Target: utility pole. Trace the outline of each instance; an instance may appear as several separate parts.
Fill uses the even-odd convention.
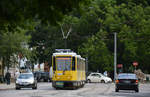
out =
[[[115,31],[114,36],[114,83],[116,79],[117,70],[116,66],[117,62],[117,33]]]
[[[67,49],[67,38],[64,38],[65,42],[65,49]]]
[[[86,74],[88,71],[88,55],[86,58]]]

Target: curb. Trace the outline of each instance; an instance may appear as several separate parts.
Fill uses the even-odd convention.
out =
[[[1,83],[0,86],[0,91],[5,90],[11,90],[15,89],[15,85],[16,84],[12,83],[9,85],[8,85],[5,83]]]
[[[0,89],[0,91],[12,90],[16,89],[14,88],[7,88],[3,89]]]

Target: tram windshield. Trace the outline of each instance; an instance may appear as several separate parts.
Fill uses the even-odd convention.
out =
[[[60,71],[67,71],[71,70],[71,57],[58,57],[56,58],[57,70]]]

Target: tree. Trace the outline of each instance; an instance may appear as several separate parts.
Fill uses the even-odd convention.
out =
[[[87,40],[89,41],[88,42],[84,43],[79,50],[82,55],[84,55],[84,57],[88,57],[89,61],[89,66],[90,70],[95,71],[99,70],[100,72],[104,72],[105,70],[112,71],[113,69],[112,70],[113,65],[112,56],[110,52],[108,50],[106,44],[102,39],[100,35],[101,35],[101,33],[97,33],[97,35],[93,36]]]
[[[24,56],[29,54],[27,54],[28,52],[26,47],[25,49],[23,44],[29,42],[27,41],[31,38],[30,37],[25,35],[25,31],[26,32],[24,29],[18,28],[17,28],[15,32],[9,32],[3,33],[2,37],[1,35],[0,46],[1,44],[0,49],[0,54],[3,59],[4,66],[7,66],[9,70],[10,60],[11,56],[16,57],[17,54],[17,57],[19,53],[25,54],[24,55]]]
[[[75,8],[79,9],[80,5],[84,4],[88,4],[89,2],[89,0],[70,0],[62,0],[64,1],[56,0],[29,0],[31,1],[25,0],[20,0],[22,1],[14,0],[13,1],[7,0],[1,0],[0,3],[0,13],[1,11],[0,18],[0,27],[3,29],[8,26],[11,30],[15,27],[17,26],[24,21],[28,19],[39,19],[44,23],[48,22],[52,24],[55,24],[62,19],[64,14],[66,14],[71,11]]]
[[[89,69],[95,71],[98,67],[101,71],[108,70],[112,71],[113,62],[114,44],[114,38],[113,36],[114,32],[118,32],[118,47],[117,52],[118,50],[117,58],[119,63],[124,65],[124,72],[128,72],[126,71],[131,67],[133,61],[136,61],[140,63],[139,68],[147,72],[150,67],[149,62],[149,43],[150,45],[149,38],[149,34],[150,26],[149,28],[150,19],[149,21],[150,13],[149,1],[143,0],[144,1],[134,0],[93,0],[89,6],[80,6],[82,13],[79,12],[75,9],[70,13],[64,16],[64,19],[60,22],[56,22],[59,24],[67,23],[72,25],[72,31],[69,36],[67,42],[67,47],[72,49],[80,54],[85,57],[89,56],[88,57],[90,66]],[[64,48],[64,42],[62,39],[62,34],[60,25],[41,25],[42,23],[37,26],[36,32],[32,32],[32,39],[31,46],[37,47],[37,54],[41,54],[38,52],[42,51],[41,55],[37,56],[43,60],[49,60],[50,56],[55,48]],[[42,48],[41,44],[45,46],[43,51]]]
[[[31,1],[25,0],[20,0],[22,1],[15,0],[11,1],[7,0],[1,0],[0,3],[0,13],[1,11],[0,18],[0,38],[1,36],[0,40],[2,44],[5,44],[6,41],[1,40],[5,37],[9,37],[9,33],[14,33],[17,29],[17,27],[20,27],[24,29],[29,28],[26,26],[33,27],[35,26],[29,23],[37,22],[36,23],[40,21],[41,24],[51,24],[55,25],[56,24],[63,19],[64,15],[69,13],[70,12],[75,9],[80,10],[80,6],[85,4],[85,5],[89,3],[91,1],[89,0],[68,0],[62,0],[64,1],[57,0],[53,1],[55,0],[29,0]],[[47,50],[41,53],[41,54],[45,53],[44,56],[50,51]],[[5,57],[6,52],[10,54],[12,54],[8,51],[4,51],[3,54]],[[42,46],[42,49],[44,46],[44,49],[49,42],[47,42],[46,45]],[[39,43],[41,46],[41,41],[44,41],[39,39],[40,40]],[[38,48],[39,52],[41,50],[39,46]],[[26,32],[31,32],[30,30]],[[48,38],[46,37],[41,37],[44,38]],[[11,47],[8,49],[12,49]],[[3,47],[0,48],[4,48],[4,45]],[[21,37],[19,36],[18,36],[16,37]],[[14,45],[12,46],[17,46],[15,45]],[[51,43],[52,45],[52,40]],[[41,32],[40,34],[42,34]],[[36,43],[38,43],[37,41]],[[49,49],[51,49],[50,47]],[[33,31],[33,28],[32,29]],[[5,33],[6,32],[8,33]],[[6,36],[3,36],[4,35]]]
[[[149,2],[145,0],[141,1],[135,0],[122,1],[118,0],[115,1],[111,0],[94,0],[92,4],[91,8],[94,8],[91,10],[97,13],[95,13],[98,17],[93,20],[98,20],[100,25],[98,33],[101,33],[99,37],[102,36],[102,38],[97,39],[105,44],[105,49],[103,49],[103,51],[108,50],[111,56],[112,54],[113,56],[113,33],[116,32],[118,33],[118,54],[117,59],[118,57],[118,63],[120,63],[124,64],[124,71],[127,72],[128,68],[131,66],[133,61],[138,61],[140,65],[139,64],[139,68],[141,68],[146,72],[149,70],[145,68],[150,68],[148,63],[149,63],[148,59],[149,55],[145,52],[149,52],[149,42],[148,40],[150,35],[149,34],[149,19],[150,13],[148,12],[149,6]],[[87,43],[83,43],[87,46],[83,45],[79,46],[81,47],[80,51],[81,53],[88,49],[95,48],[97,47],[97,45],[93,45],[88,41]],[[88,59],[90,60],[94,59],[98,55],[94,54]],[[89,54],[93,51],[85,51],[87,52],[82,55],[86,54],[91,55]],[[95,35],[91,37],[98,37],[99,36]],[[97,27],[93,27],[90,29],[95,29]],[[91,66],[94,66],[97,68],[95,64]],[[92,22],[89,22],[85,24],[88,24]],[[90,70],[94,68],[90,67]],[[95,62],[89,62],[91,63],[89,64],[93,63]],[[89,30],[89,29],[86,29],[86,31]],[[88,39],[92,40],[92,38]],[[95,49],[95,53],[97,52]],[[89,45],[89,46],[86,45],[90,44]],[[105,59],[100,59],[103,60]],[[98,60],[93,60],[96,61]]]

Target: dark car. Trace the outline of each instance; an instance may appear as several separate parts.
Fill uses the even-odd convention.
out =
[[[36,78],[38,82],[42,81],[47,82],[50,80],[49,72],[37,71],[35,72],[34,73],[34,77]]]
[[[139,92],[139,87],[138,80],[135,74],[131,73],[120,73],[122,74],[118,74],[118,76],[116,80],[116,86],[115,91],[118,92],[120,91],[118,90],[136,90],[134,91]]]
[[[35,72],[34,73],[34,77],[37,79],[38,83],[41,79],[41,72],[37,71]]]
[[[48,82],[50,79],[49,72],[41,72],[41,78],[44,82]]]

